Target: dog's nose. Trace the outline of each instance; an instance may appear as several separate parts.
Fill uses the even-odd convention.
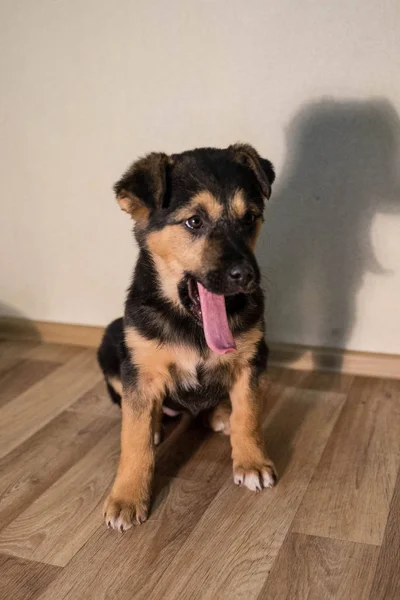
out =
[[[240,263],[235,265],[230,269],[229,274],[229,278],[235,283],[244,288],[254,281],[255,275],[253,268],[249,265],[245,263]]]

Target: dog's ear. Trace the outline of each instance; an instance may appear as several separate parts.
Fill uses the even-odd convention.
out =
[[[171,164],[171,159],[165,153],[152,153],[133,163],[123,176],[114,186],[114,188],[120,208],[132,216],[133,219],[140,221],[146,221],[151,213],[159,208],[166,206],[168,201],[167,197],[168,189],[168,169]]]
[[[256,178],[262,193],[268,200],[271,194],[271,186],[275,179],[275,175],[274,168],[271,162],[266,159],[260,157],[256,150],[251,145],[238,143],[227,148],[231,151],[234,161],[244,165],[252,171]]]

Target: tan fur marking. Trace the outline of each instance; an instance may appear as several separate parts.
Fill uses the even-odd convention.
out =
[[[111,386],[117,394],[118,394],[122,397],[123,394],[122,383],[120,378],[116,376],[111,376],[113,377],[106,377],[107,381]]]
[[[259,214],[259,209],[256,205],[251,203],[247,203],[244,196],[243,190],[237,190],[230,202],[230,208],[232,213],[235,218],[239,219],[243,218],[246,213],[250,210],[253,210],[255,214]],[[249,244],[250,248],[254,251],[257,239],[259,235],[262,225],[262,220],[260,217],[256,222],[256,228],[254,233],[249,240]]]
[[[125,338],[128,348],[132,349],[134,363],[139,368],[139,374],[137,383],[135,387],[135,395],[140,406],[163,395],[164,391],[173,387],[173,382],[169,368],[172,361],[172,353],[168,347],[160,346],[153,340],[148,340],[142,336],[133,328],[127,328],[125,332]]]
[[[228,400],[225,400],[220,402],[216,408],[208,415],[208,422],[211,429],[216,432],[220,432],[226,435],[230,435],[231,431],[230,424],[231,406]]]
[[[198,385],[197,372],[197,368],[200,358],[197,352],[191,348],[182,346],[182,347],[174,347],[174,363],[176,366],[178,376],[180,384],[187,390],[196,388]]]
[[[201,359],[197,351],[189,346],[167,345],[160,345],[154,340],[149,340],[140,335],[134,328],[126,328],[125,338],[128,348],[132,349],[135,364],[143,374],[147,376],[146,385],[152,385],[151,379],[156,375],[164,377],[167,386],[173,389],[174,383],[169,368],[171,364],[175,366],[181,378],[185,379],[188,386],[196,385],[196,367],[201,362],[206,370],[212,370],[223,364],[230,364],[234,370],[241,369],[255,354],[257,344],[263,336],[260,323],[250,330],[242,334],[236,338],[237,351],[231,353],[220,355],[210,351],[206,359]]]
[[[260,219],[262,218],[258,219],[256,223],[256,227],[255,231],[253,235],[249,241],[249,246],[254,252],[257,241],[259,235],[261,230],[262,224],[262,220]]]
[[[195,239],[190,232],[185,230],[180,223],[179,225],[168,225],[161,230],[150,233],[147,239],[147,243],[148,247],[154,256],[158,256],[168,263],[172,271],[182,270],[182,268],[188,266],[190,262],[193,264],[193,269],[198,269],[201,265],[201,260],[205,243],[205,238],[199,238]]]
[[[128,213],[131,213],[132,207],[132,199],[126,196],[117,196],[117,200],[119,205],[121,209],[122,210]]]
[[[152,443],[151,428],[151,418],[152,412],[150,409],[143,414],[137,416],[132,410],[129,402],[122,402],[122,409],[121,451],[121,457],[118,472],[119,486],[138,488],[137,484],[143,485],[144,481],[140,481],[140,472],[152,467],[152,459],[150,452]]]
[[[174,260],[171,265],[159,256],[153,254],[153,259],[158,273],[162,291],[165,297],[172,301],[178,309],[185,311],[180,300],[178,290],[178,285],[183,275],[184,271]]]
[[[131,215],[134,220],[140,222],[145,222],[148,218],[149,214],[149,210],[141,203],[139,199],[134,196],[129,195],[121,193],[117,198],[118,203],[121,209]]]
[[[193,198],[193,202],[200,205],[206,210],[208,215],[216,222],[221,216],[222,212],[222,206],[212,194],[208,192],[204,191],[198,194]]]
[[[251,372],[249,368],[244,368],[231,389],[230,396],[232,405],[231,428],[232,455],[234,462],[234,466],[239,464],[251,467],[250,466],[261,463],[265,460],[261,427],[261,405],[259,394],[253,391],[250,386]]]
[[[246,213],[249,207],[244,197],[243,190],[237,190],[234,195],[230,202],[230,207],[232,212],[235,217],[239,219],[243,217]]]
[[[253,491],[260,491],[266,487],[273,487],[276,481],[276,472],[273,464],[265,452],[261,423],[262,407],[260,391],[252,389],[251,380],[251,369],[247,366],[242,370],[232,388],[230,394],[232,406],[232,412],[230,420],[234,480],[237,485],[244,485]]]
[[[258,342],[262,339],[263,335],[260,324],[259,324],[247,332],[245,332],[238,337],[236,341],[237,347],[237,358],[240,362],[247,363],[254,356]]]
[[[221,217],[222,213],[223,207],[211,193],[207,191],[202,191],[191,198],[190,202],[176,212],[174,216],[179,220],[188,219],[196,214],[196,208],[201,206],[212,220],[217,221]]]
[[[148,340],[142,336],[133,328],[127,328],[125,336],[127,346],[132,349],[135,364],[139,369],[139,376],[140,393],[146,396],[156,393],[154,386],[159,387],[161,380],[163,383],[163,389],[167,389],[172,392],[176,386],[176,382],[171,374],[170,366],[174,366],[179,376],[180,384],[189,389],[195,387],[198,383],[197,378],[196,367],[199,360],[199,355],[194,349],[187,346],[169,345],[160,345],[153,340]]]
[[[196,237],[181,223],[166,225],[162,230],[151,232],[147,237],[147,246],[152,255],[156,267],[159,274],[163,293],[170,300],[182,310],[178,292],[178,286],[185,272],[190,271],[200,276],[218,263],[220,254],[219,244],[215,241],[212,245],[206,237]],[[222,212],[222,207],[209,192],[202,192],[193,197],[189,204],[176,212],[175,218],[180,220],[189,218],[196,213],[196,207],[201,205],[213,219],[218,219]]]
[[[195,239],[190,232],[186,230],[182,224],[176,225],[169,225],[165,227],[160,231],[150,233],[147,238],[147,245],[153,257],[160,279],[164,295],[181,308],[177,287],[182,278],[185,271],[193,271],[200,273],[204,264],[204,253],[207,246],[207,240],[203,237]]]
[[[259,341],[263,337],[263,333],[261,329],[261,324],[257,324],[255,327],[235,338],[236,344],[236,351],[234,352],[221,355],[211,352],[205,366],[212,369],[222,364],[231,365],[233,370],[241,369],[254,355],[256,351],[256,346]]]
[[[117,475],[110,494],[106,501],[104,509],[105,519],[115,529],[128,529],[135,519],[140,522],[144,521],[147,517],[148,507],[150,499],[151,483],[154,470],[154,455],[153,440],[154,436],[152,418],[152,407],[149,403],[148,410],[138,413],[132,409],[132,400],[124,396],[122,404],[121,452]]]

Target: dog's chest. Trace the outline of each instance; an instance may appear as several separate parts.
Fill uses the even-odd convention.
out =
[[[187,354],[181,353],[177,354],[174,372],[174,377],[177,389],[196,392],[200,393],[210,387],[226,387],[229,382],[231,370],[231,361],[227,358],[210,353],[205,359],[197,353],[188,352]]]

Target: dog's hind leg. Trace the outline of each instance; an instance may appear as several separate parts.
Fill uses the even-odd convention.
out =
[[[109,324],[105,331],[97,352],[98,362],[106,381],[107,389],[112,400],[116,404],[121,405],[122,390],[121,375],[121,365],[126,355],[126,350],[124,342],[123,325],[123,319],[120,318]]]
[[[231,409],[231,405],[228,398],[226,398],[219,403],[215,409],[214,409],[206,415],[206,419],[209,427],[216,432],[220,432],[226,435],[231,435],[230,419],[232,410]]]
[[[156,446],[160,444],[162,439],[162,413],[163,415],[162,406],[162,401],[155,404],[153,411],[153,435],[154,445]]]
[[[106,376],[105,378],[107,389],[112,400],[112,401],[120,406],[121,405],[122,391],[122,383],[120,377],[115,375],[116,376]]]

